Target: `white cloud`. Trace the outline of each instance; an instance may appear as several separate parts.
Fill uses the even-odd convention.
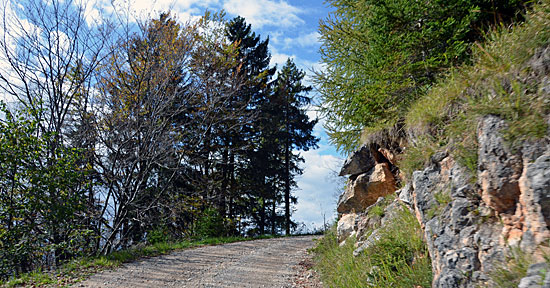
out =
[[[140,20],[147,19],[156,18],[160,13],[170,11],[177,16],[178,20],[182,22],[191,21],[195,20],[204,14],[206,9],[214,10],[215,11],[220,4],[220,0],[155,0],[151,1],[145,0],[112,0],[112,5],[110,0],[95,0],[98,5],[94,5],[94,9],[100,10],[104,9],[109,5],[124,15],[128,14],[131,15],[130,20],[133,21],[137,20],[131,18],[134,17]]]
[[[274,66],[277,65],[278,69],[281,69],[285,64],[288,58],[295,59],[296,59],[296,56],[294,55],[290,55],[283,53],[281,53],[277,52],[277,50],[273,48],[272,50],[270,62],[270,66]]]
[[[315,31],[314,32],[301,36],[297,39],[297,43],[302,47],[309,47],[319,45],[320,32]]]
[[[228,12],[235,15],[239,15],[243,17],[256,29],[260,28],[264,26],[292,27],[305,22],[297,15],[303,12],[302,10],[289,4],[285,1],[281,0],[276,1],[268,0],[228,0],[223,4],[223,8]]]
[[[89,0],[91,1],[86,1],[82,3],[84,10],[84,17],[86,22],[89,27],[99,25],[103,23],[102,12],[108,11],[112,12],[112,5],[106,0]]]
[[[308,79],[312,76],[311,70],[319,71],[321,67],[318,62],[309,61],[301,58],[294,54],[288,54],[283,52],[279,52],[276,46],[271,46],[271,53],[270,66],[276,66],[280,69],[284,66],[286,62],[289,58],[294,61],[298,69],[302,70],[306,72],[306,77],[304,80],[304,84],[311,85],[311,79]]]
[[[206,9],[214,11],[222,9],[233,15],[239,15],[245,18],[248,23],[252,24],[254,29],[259,29],[264,26],[293,27],[306,22],[297,15],[304,13],[301,9],[288,3],[286,0],[154,0],[152,1],[144,0],[83,0],[86,4],[85,16],[88,24],[101,23],[101,14],[106,11],[111,14],[115,8],[118,13],[128,13],[135,16],[139,19],[155,17],[160,13],[170,10],[174,12],[182,22],[195,19],[199,15],[203,15]],[[310,41],[307,38],[302,41]]]
[[[344,160],[332,155],[324,153],[331,148],[325,145],[321,145],[319,149],[301,152],[305,160],[305,167],[303,175],[299,176],[297,182],[299,189],[295,192],[295,196],[299,198],[296,207],[296,211],[293,215],[293,219],[297,222],[302,222],[311,227],[321,227],[325,220],[329,225],[336,216],[335,210],[338,197],[343,187],[343,178],[335,175]]]
[[[270,31],[269,36],[270,44],[271,46],[276,45],[278,46],[281,45],[284,40],[283,37],[285,32],[277,30],[272,30],[274,31]]]
[[[295,47],[305,48],[318,46],[320,43],[319,41],[320,33],[316,31],[310,33],[298,36],[299,37],[293,38],[287,37],[284,39],[284,43],[286,48]]]

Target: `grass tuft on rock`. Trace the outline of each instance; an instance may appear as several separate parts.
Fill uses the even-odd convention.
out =
[[[540,262],[534,255],[522,250],[518,247],[511,247],[507,256],[506,262],[494,269],[489,275],[492,282],[493,286],[501,288],[516,288],[520,283],[522,278],[526,276],[530,265]],[[550,266],[550,254],[547,252],[543,257],[549,268]],[[542,281],[547,273],[541,273]]]

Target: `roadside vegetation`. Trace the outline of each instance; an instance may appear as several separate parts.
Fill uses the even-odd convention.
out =
[[[471,63],[473,43],[483,40],[488,30],[523,20],[522,14],[532,1],[513,0],[497,1],[473,0],[434,1],[385,0],[381,1],[363,0],[359,1],[331,0],[327,3],[335,9],[320,25],[321,43],[321,61],[327,67],[315,75],[315,83],[321,98],[320,110],[325,120],[325,127],[333,144],[346,153],[353,151],[360,144],[362,131],[369,134],[398,125],[402,122],[410,107],[430,90],[435,82],[446,74],[453,67]]]
[[[398,215],[394,222],[382,229],[380,239],[356,257],[352,256],[355,249],[355,241],[353,237],[345,241],[343,247],[338,244],[335,225],[326,232],[324,236],[318,240],[317,246],[312,250],[315,254],[315,269],[320,273],[322,282],[329,287],[431,287],[432,276],[431,263],[426,246],[423,239],[423,233],[416,219],[407,208],[402,207],[398,210]]]
[[[524,22],[509,29],[501,28],[488,34],[485,41],[472,47],[472,65],[467,65],[452,69],[423,97],[412,106],[406,116],[406,128],[423,132],[424,140],[413,144],[409,152],[405,153],[401,162],[404,170],[411,171],[422,168],[433,152],[447,148],[455,154],[454,156],[473,172],[477,170],[477,141],[476,132],[478,119],[486,114],[497,115],[506,121],[509,127],[504,133],[509,145],[513,148],[524,140],[540,138],[546,135],[547,125],[545,118],[550,112],[547,93],[541,78],[545,75],[536,75],[527,62],[539,51],[550,45],[550,1],[541,1],[533,6],[532,11],[526,14]]]
[[[540,269],[537,274],[541,276],[541,284],[546,280],[545,278],[550,270],[550,253],[547,252],[542,255],[543,260],[542,262],[539,256],[539,260],[533,255],[516,247],[512,247],[508,256],[507,257],[506,262],[499,266],[493,271],[489,275],[491,279],[497,287],[508,288],[515,288],[519,286],[521,279],[527,276],[530,265],[545,262],[546,262],[547,268]],[[547,250],[548,252],[548,245]]]
[[[508,126],[504,134],[509,145],[515,150],[522,141],[544,137],[548,130],[547,118],[550,112],[547,81],[541,81],[548,72],[531,68],[529,60],[550,44],[550,1],[418,1],[413,4],[409,1],[328,1],[335,10],[321,25],[322,56],[327,68],[315,76],[322,97],[321,110],[327,120],[326,125],[333,143],[346,153],[355,150],[361,142],[382,131],[393,137],[407,138],[404,151],[398,150],[397,165],[405,178],[409,178],[413,171],[423,169],[434,153],[446,149],[465,167],[471,171],[475,182],[478,148],[476,131],[479,119],[486,115],[496,115],[505,120]],[[419,231],[400,234],[407,227],[400,227],[399,221],[386,227],[395,237],[385,236],[368,251],[354,258],[352,254],[354,240],[338,247],[335,228],[327,232],[316,248],[316,266],[325,282],[330,287],[431,287],[431,273],[430,262],[425,249],[412,249],[421,261],[400,262],[402,267],[391,266],[388,262],[380,263],[377,255],[384,255],[383,259],[410,259],[411,250],[400,250],[401,243],[409,243],[408,247],[422,247],[410,243],[423,242],[422,236],[415,238],[410,235],[421,235],[416,219],[405,217],[403,221]],[[513,287],[524,276],[530,262],[525,255],[512,255],[508,266],[497,269],[492,276],[494,281],[503,287]],[[435,194],[437,202],[442,205],[449,201],[448,196]],[[435,209],[429,212],[434,216],[439,212]],[[394,275],[405,275],[402,279]]]

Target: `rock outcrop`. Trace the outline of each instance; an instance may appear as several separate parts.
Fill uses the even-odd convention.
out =
[[[341,242],[345,241],[349,236],[355,235],[357,215],[352,213],[348,214],[345,214],[339,219],[337,227],[338,241]]]
[[[379,197],[385,196],[396,191],[396,182],[394,176],[389,169],[389,165],[386,163],[378,163],[371,170],[366,173],[360,174],[349,179],[345,192],[341,196],[337,208],[338,213],[356,213],[361,212],[371,205],[375,203]]]
[[[496,221],[492,220],[484,221],[481,212],[485,204],[471,183],[467,172],[449,156],[445,156],[442,160],[432,158],[433,164],[422,171],[414,171],[411,183],[404,188],[400,197],[412,199],[411,207],[415,212],[423,230],[432,262],[432,269],[434,276],[433,287],[484,287],[489,279],[484,272],[491,270],[494,264],[504,260],[504,248],[500,236],[502,225]]]
[[[550,45],[537,49],[529,60],[500,75],[485,79],[476,79],[476,84],[461,90],[474,98],[480,93],[486,93],[490,100],[509,102],[485,114],[469,121],[477,121],[477,150],[468,151],[468,160],[452,150],[467,141],[463,139],[444,139],[446,149],[433,154],[428,164],[405,179],[399,170],[401,153],[412,146],[421,147],[427,135],[441,133],[440,125],[406,125],[401,120],[394,126],[363,137],[364,145],[346,161],[340,175],[350,175],[347,188],[341,197],[337,209],[342,222],[338,230],[340,242],[353,235],[357,241],[354,255],[360,254],[380,240],[380,233],[385,225],[392,225],[393,212],[404,205],[413,213],[421,227],[431,260],[434,287],[497,287],[492,278],[492,271],[506,267],[510,251],[518,251],[532,258],[525,277],[518,283],[519,287],[539,287],[550,288],[550,260],[546,259],[550,252],[550,139]],[[454,123],[454,108],[452,102],[441,120],[453,131]],[[515,117],[532,116],[531,123],[522,123],[511,116],[509,109]],[[407,182],[402,189],[395,191],[400,182]],[[382,197],[393,194],[392,201]],[[522,115],[528,110],[531,115]],[[546,120],[546,135],[543,130]],[[462,163],[469,163],[467,169]]]
[[[364,173],[368,171],[374,167],[376,163],[375,159],[372,155],[369,146],[365,145],[358,150],[354,152],[348,157],[344,163],[339,175],[340,176],[352,175],[356,175]]]
[[[489,206],[498,212],[503,212],[514,213],[519,198],[520,192],[518,183],[520,178],[522,165],[521,156],[516,153],[512,153],[499,132],[507,126],[504,121],[495,116],[486,116],[480,123],[478,130],[479,151],[478,156],[478,177],[482,190],[482,200]]]
[[[524,148],[514,153],[507,145],[502,133],[506,126],[502,120],[494,116],[486,116],[481,122],[478,128],[478,143],[479,143],[477,180],[476,184],[467,176],[473,173],[466,170],[449,156],[434,155],[431,166],[422,171],[415,171],[409,188],[405,189],[408,195],[400,195],[405,199],[412,199],[411,204],[424,231],[430,253],[434,275],[433,287],[486,287],[493,286],[487,274],[496,267],[505,263],[505,255],[511,246],[520,246],[529,253],[535,252],[539,244],[550,239],[549,229],[550,195],[550,145],[544,140],[534,143],[525,144]]]
[[[359,254],[379,240],[378,229],[391,222],[393,211],[402,204],[406,205],[415,215],[423,230],[432,263],[433,287],[495,287],[489,276],[491,271],[504,264],[510,247],[519,247],[543,261],[538,247],[550,240],[550,138],[525,142],[521,147],[512,149],[504,138],[503,131],[507,128],[506,122],[491,114],[480,120],[478,128],[478,169],[474,172],[466,169],[446,151],[436,153],[432,156],[430,165],[421,171],[416,171],[402,189],[395,191],[399,180],[395,157],[382,147],[364,146],[348,160],[345,168],[341,174],[351,175],[346,190],[340,198],[337,210],[341,218],[338,224],[338,240],[343,241],[354,235],[357,241],[354,256]],[[529,275],[522,280],[520,287],[539,287],[550,280],[531,271],[537,267],[531,267]],[[397,199],[389,204],[383,197],[394,193]],[[378,206],[383,207],[383,213],[369,213]]]
[[[521,193],[519,200],[520,206],[522,210],[519,214],[523,219],[521,224],[524,243],[523,248],[543,243],[545,240],[550,238],[550,148],[547,153],[539,157],[533,163],[525,163],[525,168],[519,181]]]
[[[346,189],[339,199],[337,210],[340,216],[337,226],[338,241],[343,242],[348,237],[356,234],[358,227],[362,225],[366,218],[364,211],[370,206],[376,203],[379,198],[394,193],[397,185],[395,176],[391,170],[392,165],[387,158],[374,147],[369,145],[364,145],[356,152],[351,154],[345,162],[339,175],[351,175],[348,180]]]
[[[526,277],[522,278],[517,288],[550,288],[550,270],[547,263],[542,262],[540,263],[536,263],[529,266],[528,268]]]

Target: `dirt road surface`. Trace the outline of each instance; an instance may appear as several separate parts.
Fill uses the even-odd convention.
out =
[[[300,277],[300,264],[308,257],[306,250],[314,246],[313,236],[278,238],[233,243],[215,246],[209,246],[179,251],[166,255],[142,260],[126,264],[122,267],[112,271],[106,271],[92,276],[87,280],[74,286],[81,287],[244,287],[322,287],[313,276],[303,285],[304,277]]]

